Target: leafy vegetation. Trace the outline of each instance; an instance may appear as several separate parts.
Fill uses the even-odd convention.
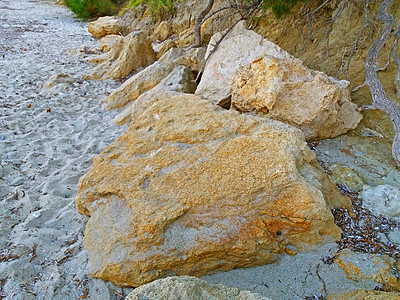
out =
[[[272,11],[277,18],[281,18],[283,16],[291,12],[292,7],[300,2],[304,2],[306,0],[261,0],[261,8],[267,10],[272,10]]]
[[[118,12],[120,6],[125,0],[64,0],[64,4],[72,10],[79,18],[86,19],[108,15],[112,15]]]
[[[125,7],[136,7],[143,4],[147,6],[150,12],[153,17],[154,18],[164,13],[168,13],[170,14],[174,13],[175,9],[174,0],[131,0],[127,6]]]

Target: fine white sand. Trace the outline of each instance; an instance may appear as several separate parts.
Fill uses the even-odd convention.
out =
[[[89,72],[90,66],[85,62],[92,56],[82,51],[98,47],[98,43],[87,31],[87,24],[76,20],[66,7],[55,5],[53,1],[11,0],[0,0],[0,201],[0,292],[9,299],[77,299],[88,291],[87,299],[118,299],[112,288],[121,294],[121,289],[103,281],[92,279],[87,273],[87,253],[82,250],[82,237],[87,218],[77,213],[74,202],[78,180],[89,168],[92,159],[125,130],[115,125],[111,121],[117,112],[108,113],[103,109],[104,97],[119,85],[113,81],[81,81],[81,75]],[[52,90],[45,91],[46,97],[40,95],[43,83],[53,74],[69,74],[69,83],[54,86],[57,95],[52,95]],[[62,87],[58,94],[57,87]]]
[[[90,67],[87,63],[98,44],[87,32],[87,24],[76,20],[68,9],[45,0],[0,0],[0,240],[0,298],[18,299],[122,299],[117,295],[127,294],[131,289],[121,289],[110,283],[92,278],[88,273],[88,255],[82,248],[83,233],[87,218],[76,211],[74,200],[79,178],[88,171],[92,158],[127,129],[114,125],[111,121],[118,111],[108,112],[104,110],[104,98],[120,84],[115,81],[86,81],[81,79],[81,75],[89,73]],[[326,244],[311,252],[285,257],[273,264],[254,268],[233,270],[204,277],[207,281],[253,291],[274,299],[301,299],[324,294],[324,282],[328,293],[337,293],[363,288],[373,289],[376,284],[369,282],[358,283],[347,280],[345,274],[336,264],[326,265],[320,260],[336,252],[336,244]],[[67,74],[48,89],[42,90],[43,85],[51,75]]]

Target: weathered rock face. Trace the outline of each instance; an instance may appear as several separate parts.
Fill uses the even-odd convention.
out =
[[[382,215],[390,217],[400,217],[400,188],[385,184],[374,187],[369,188],[364,191],[360,194],[360,197],[363,201],[363,207],[369,209],[373,214],[377,216]]]
[[[344,270],[348,278],[358,282],[369,281],[374,281],[378,284],[381,284],[384,289],[388,291],[400,291],[400,283],[396,275],[400,267],[400,263],[394,259],[386,255],[367,255],[364,253],[358,252],[354,252],[348,249],[344,249],[339,254],[335,260],[335,263],[338,263],[339,267]]]
[[[151,45],[151,40],[149,40],[143,32],[134,32],[125,37],[117,38],[114,36],[102,42],[102,48],[109,51],[90,61],[93,63],[98,63],[98,65],[94,67],[89,75],[85,76],[85,79],[114,79],[123,77],[128,75],[133,71],[140,67],[144,67],[153,63],[156,59],[156,55]]]
[[[88,24],[88,30],[92,35],[95,38],[101,38],[107,35],[118,35],[121,31],[121,26],[117,18],[109,16],[105,16],[107,17],[101,17],[95,21]]]
[[[362,299],[363,300],[399,300],[400,298],[400,293],[398,292],[387,292],[383,291],[367,290],[358,290],[356,291],[338,295],[329,295],[325,298],[328,300],[358,300]]]
[[[306,68],[300,60],[292,58],[279,59],[269,56],[265,56],[247,65],[240,67],[232,77],[232,107],[243,112],[257,112],[292,125],[301,129],[308,140],[324,139],[337,136],[355,128],[363,116],[357,110],[357,105],[351,102],[349,86],[349,81],[339,81],[329,78],[326,74]]]
[[[172,27],[170,22],[162,21],[156,28],[154,31],[153,36],[155,39],[159,41],[163,41],[167,39],[173,32],[172,31]]]
[[[43,84],[40,94],[41,95],[45,97],[50,97],[59,94],[59,93],[68,91],[71,87],[75,80],[68,75],[69,74],[60,73],[58,74],[53,74],[49,76],[49,77]]]
[[[351,102],[348,82],[335,80],[320,72],[311,70],[303,66],[302,62],[294,58],[274,44],[264,39],[253,31],[245,30],[241,24],[222,42],[217,50],[210,58],[206,65],[202,79],[195,93],[208,99],[216,104],[225,105],[231,101],[232,107],[242,112],[256,112],[292,125],[301,129],[308,140],[329,138],[337,136],[355,128],[363,116],[357,110],[357,106]],[[210,45],[220,38],[221,34],[216,34],[211,40]],[[210,46],[208,52],[212,50]]]
[[[130,121],[140,115],[142,111],[153,99],[161,96],[174,95],[181,93],[193,93],[196,87],[196,83],[194,81],[194,76],[190,69],[184,66],[178,65],[172,70],[170,74],[166,76],[163,80],[152,89],[141,94],[138,98],[125,108],[122,112],[118,114],[114,120],[114,122],[120,125]]]
[[[357,173],[354,169],[338,163],[334,163],[334,164],[329,165],[328,169],[329,169],[331,177],[336,184],[344,185],[349,190],[357,193],[362,191],[364,187],[365,183],[363,180]]]
[[[106,99],[106,109],[110,109],[122,107],[130,102],[135,100],[143,93],[153,88],[157,85],[173,71],[176,66],[180,65],[185,66],[194,71],[198,71],[201,65],[201,61],[203,60],[205,50],[200,48],[187,50],[183,49],[174,48],[169,50],[166,54],[157,61],[126,81],[117,89],[110,94]]]
[[[120,47],[120,44],[122,44],[124,40],[123,36],[117,35],[108,35],[100,39],[100,47],[101,51],[105,52],[109,52],[111,49]]]
[[[92,169],[80,180],[76,203],[79,211],[90,216],[85,233],[84,246],[89,251],[91,259],[91,274],[123,286],[137,286],[167,275],[175,274],[200,276],[218,270],[227,270],[238,267],[248,267],[271,262],[288,247],[302,250],[325,239],[339,239],[341,233],[334,223],[330,208],[341,206],[350,207],[349,199],[341,195],[316,161],[316,156],[307,146],[300,130],[280,122],[227,111],[193,95],[182,95],[173,97],[153,99],[135,119],[128,131],[94,159]]]
[[[126,300],[160,299],[202,299],[225,300],[268,300],[268,298],[246,291],[242,291],[238,289],[230,288],[224,286],[220,284],[210,284],[198,278],[187,276],[182,276],[178,277],[169,277],[155,281],[137,288],[127,296]]]
[[[157,53],[157,58],[160,58],[167,52],[172,48],[176,48],[177,47],[176,43],[172,40],[167,40],[167,41],[163,43],[163,44],[159,49]]]
[[[203,75],[198,87],[196,93],[216,104],[224,100],[230,96],[232,92],[231,88],[233,75],[240,66],[246,65],[261,57],[270,56],[280,58],[291,58],[290,54],[285,51],[275,44],[263,38],[253,31],[245,29],[244,22],[239,22],[220,44],[217,51],[215,51],[209,59],[204,69]],[[206,54],[206,58],[214,47],[213,46],[221,37],[223,33],[216,33],[211,39]]]

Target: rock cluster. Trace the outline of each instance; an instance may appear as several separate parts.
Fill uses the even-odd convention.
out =
[[[95,38],[101,38],[108,35],[119,35],[122,29],[118,19],[114,17],[107,16],[105,17],[101,17],[95,21],[89,23],[88,26],[88,30],[92,35]]]
[[[117,35],[108,36],[102,40],[101,47],[105,52],[90,61],[92,63],[99,64],[93,68],[90,74],[85,77],[85,79],[114,79],[128,76],[133,71],[141,67],[145,67],[153,63],[156,59],[156,55],[151,45],[151,41],[143,32],[133,32],[125,37],[115,36]]]
[[[341,232],[334,223],[330,209],[343,206],[350,208],[349,200],[340,194],[331,180],[317,163],[315,154],[309,149],[300,130],[280,122],[227,111],[196,96],[183,94],[179,96],[152,99],[137,115],[128,131],[94,160],[91,169],[80,181],[76,203],[80,212],[91,216],[86,228],[84,246],[90,251],[92,275],[125,286],[137,286],[170,274],[197,276],[220,270],[259,265],[274,261],[279,253],[293,254],[326,239],[339,239]]]
[[[254,32],[243,28],[244,24],[239,24],[221,43],[218,48],[209,58],[196,94],[200,95],[216,104],[226,107],[231,107],[241,112],[254,112],[292,125],[302,130],[308,140],[315,140],[335,137],[355,128],[363,116],[357,111],[357,107],[350,98],[349,82],[336,80],[321,72],[311,70],[304,66],[302,62]],[[212,37],[208,51],[208,55],[212,52],[213,46],[223,34],[219,33]]]
[[[160,279],[137,288],[127,296],[126,300],[160,299],[202,299],[225,300],[268,300],[268,298],[246,291],[242,291],[238,289],[229,288],[219,284],[210,284],[196,277],[184,276],[179,277],[168,277],[164,279]]]
[[[106,98],[106,109],[112,109],[127,106],[116,118],[115,121],[118,125],[131,120],[131,113],[135,107],[143,107],[145,103],[151,100],[157,95],[167,92],[174,92],[193,93],[196,88],[193,72],[198,72],[201,66],[203,60],[205,49],[201,48],[192,49],[172,48],[157,61],[142,71],[134,75],[126,81]]]

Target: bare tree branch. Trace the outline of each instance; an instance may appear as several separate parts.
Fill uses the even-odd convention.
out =
[[[383,0],[378,12],[377,19],[383,22],[383,27],[377,39],[373,43],[369,49],[365,63],[365,67],[366,77],[365,81],[371,91],[372,101],[371,108],[378,109],[388,114],[394,126],[395,134],[394,140],[392,146],[392,154],[398,166],[400,166],[400,109],[395,103],[388,98],[382,84],[377,76],[378,68],[378,60],[379,54],[384,45],[390,37],[391,31],[395,23],[395,18],[387,12],[388,8],[392,5],[393,0]]]
[[[208,0],[208,3],[206,7],[199,15],[196,19],[196,22],[194,30],[195,36],[194,42],[192,46],[193,47],[199,47],[201,44],[201,25],[204,18],[210,11],[212,8],[214,4],[214,0]]]

